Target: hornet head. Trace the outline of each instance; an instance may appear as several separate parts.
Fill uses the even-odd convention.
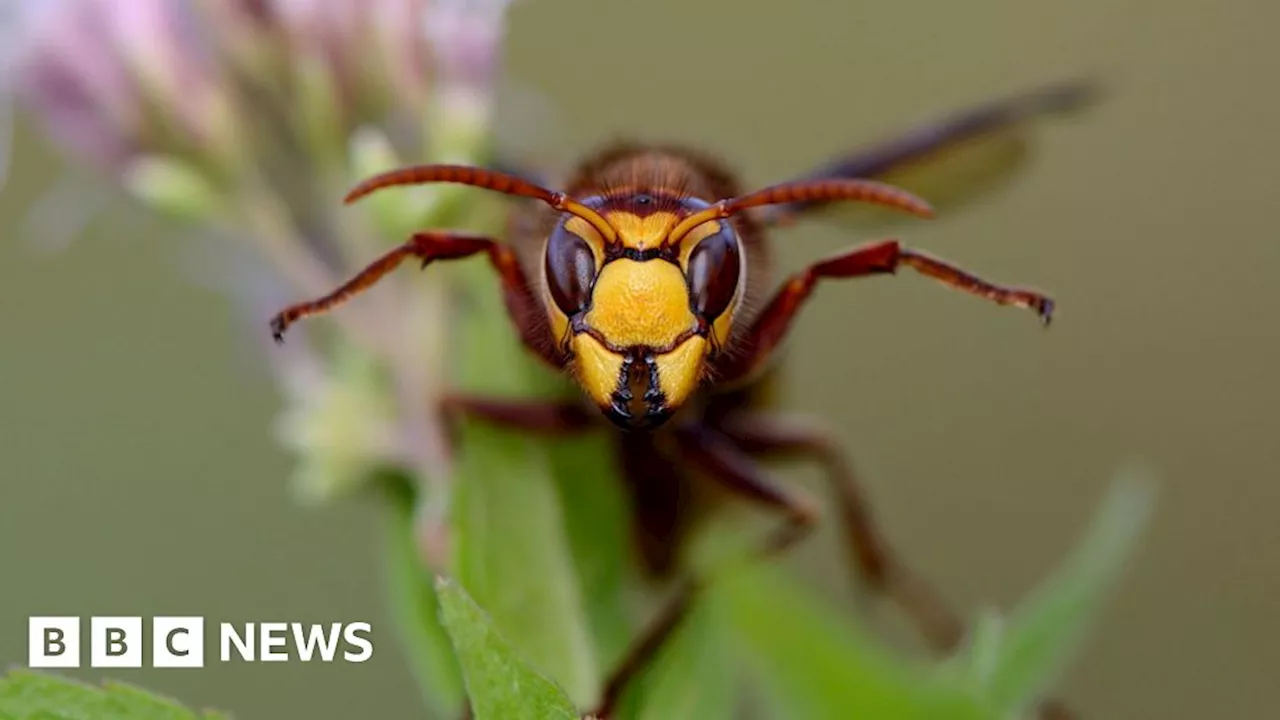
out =
[[[573,374],[583,389],[611,420],[622,427],[653,427],[662,423],[687,401],[704,378],[708,358],[726,345],[746,286],[745,252],[738,234],[728,219],[710,217],[687,227],[683,222],[713,207],[701,199],[636,193],[583,199],[582,204],[599,214],[607,229],[576,215],[566,215],[555,225],[545,244],[543,273],[546,305],[556,337],[570,354]]]

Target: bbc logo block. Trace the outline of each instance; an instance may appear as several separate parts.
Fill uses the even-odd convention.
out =
[[[144,666],[144,655],[149,649],[151,666],[158,668],[202,668],[205,663],[205,618],[192,616],[156,616],[147,623],[142,617],[122,616],[98,616],[90,618],[83,634],[81,617],[29,617],[28,667],[33,668],[77,668],[81,666],[83,649],[88,651],[89,667],[140,668]],[[222,662],[331,662],[364,663],[372,657],[371,625],[366,622],[315,624],[272,622],[234,624],[218,623],[217,661]]]
[[[152,627],[152,666],[160,668],[197,668],[204,666],[204,619],[200,617],[154,617]]]
[[[29,652],[28,667],[33,668],[77,668],[80,663],[80,617],[30,617],[29,622]]]
[[[89,619],[86,642],[90,667],[119,668],[141,668],[144,664],[144,622],[142,617],[95,616]],[[29,622],[28,663],[29,668],[79,668],[82,660],[81,619],[77,617],[30,617]],[[151,622],[151,664],[155,667],[204,667],[204,619],[200,617],[154,617]]]
[[[89,647],[92,667],[129,668],[142,668],[142,617],[92,617],[90,623]]]

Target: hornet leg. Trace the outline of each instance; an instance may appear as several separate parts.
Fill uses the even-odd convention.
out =
[[[895,273],[900,266],[908,266],[949,286],[1003,305],[1011,305],[1033,310],[1047,324],[1051,318],[1054,303],[1047,296],[1033,290],[996,285],[944,261],[904,247],[896,240],[886,240],[866,245],[816,263],[794,276],[782,287],[758,316],[740,343],[741,352],[723,354],[715,365],[715,376],[724,384],[748,377],[764,365],[785,336],[796,316],[820,280],[830,278],[851,278]]]
[[[848,461],[833,442],[821,430],[781,416],[762,414],[744,414],[728,419],[721,428],[727,437],[744,452],[756,457],[769,456],[813,459],[822,465],[835,492],[844,523],[847,543],[856,560],[863,579],[872,589],[890,598],[901,607],[936,651],[950,652],[962,641],[965,631],[962,621],[924,580],[913,573],[894,556],[872,519],[867,503]],[[1055,699],[1041,700],[1039,711],[1041,720],[1070,720],[1075,716],[1062,702]]]
[[[371,287],[406,260],[413,258],[420,260],[423,267],[437,260],[461,259],[485,252],[501,280],[506,307],[525,345],[553,366],[562,366],[566,359],[561,351],[555,348],[535,297],[514,253],[508,247],[489,237],[452,232],[424,231],[413,235],[408,241],[377,259],[346,283],[331,293],[316,300],[295,304],[278,313],[271,321],[272,334],[277,341],[282,341],[287,328],[300,319],[328,311]]]
[[[783,525],[765,537],[755,551],[762,559],[779,555],[803,539],[816,524],[818,513],[815,504],[806,497],[782,487],[749,457],[737,450],[727,438],[704,426],[687,426],[677,429],[678,446],[685,460],[725,488],[782,514],[785,519]],[[687,579],[679,585],[675,596],[632,646],[607,681],[600,704],[591,714],[603,720],[609,718],[630,682],[643,671],[688,613],[701,585],[699,580]]]

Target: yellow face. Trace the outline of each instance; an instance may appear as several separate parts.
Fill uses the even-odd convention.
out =
[[[668,243],[669,232],[681,218],[707,206],[698,200],[666,201],[660,209],[649,196],[635,196],[608,203],[599,212],[616,232],[616,242],[607,242],[588,222],[574,216],[558,225],[547,240],[544,269],[545,303],[557,341],[571,356],[572,371],[579,384],[610,419],[623,427],[653,427],[665,421],[693,395],[704,379],[708,360],[725,346],[732,328],[732,319],[745,287],[745,271],[741,243],[729,223],[715,220],[699,226],[674,245]]]

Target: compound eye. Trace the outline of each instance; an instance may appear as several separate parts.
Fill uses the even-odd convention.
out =
[[[737,239],[734,232],[726,226],[721,231],[700,241],[690,254],[687,265],[687,278],[694,309],[708,321],[714,321],[727,309],[735,294],[738,284],[741,263]]]
[[[595,257],[590,247],[584,239],[560,225],[553,232],[549,239],[545,255],[546,277],[553,300],[562,312],[569,316],[575,315],[585,307],[589,299],[591,287],[596,275]]]

